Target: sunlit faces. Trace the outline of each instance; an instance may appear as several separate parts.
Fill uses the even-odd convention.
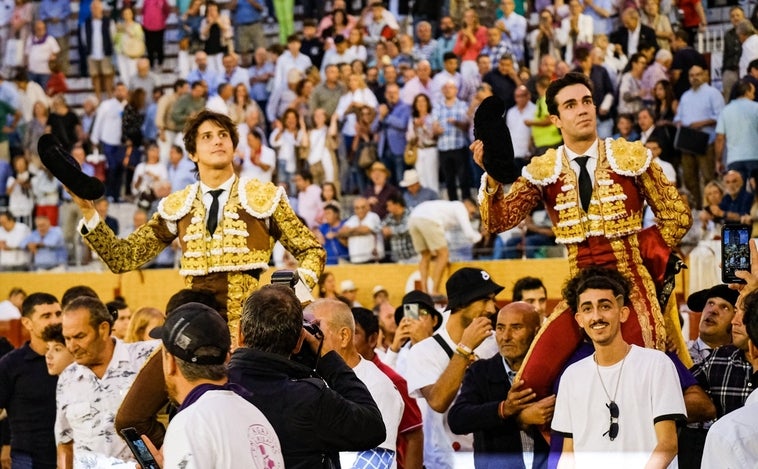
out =
[[[733,305],[724,299],[719,297],[712,297],[707,300],[703,309],[699,325],[699,334],[704,341],[708,342],[715,340],[723,341],[724,337],[728,340],[731,329],[731,323],[735,314],[735,309]]]
[[[620,325],[628,319],[629,309],[621,304],[623,300],[619,297],[615,297],[612,290],[591,289],[591,287],[580,294],[578,300],[578,310],[575,314],[575,320],[585,331],[595,345],[609,345],[620,335]]]
[[[47,350],[45,356],[46,365],[49,374],[55,376],[59,375],[64,369],[74,361],[74,357],[69,351],[64,344],[56,341],[49,341],[47,344]]]
[[[129,308],[125,308],[117,311],[118,316],[114,322],[112,330],[112,335],[122,340],[123,340],[126,334],[131,316],[131,312]]]
[[[507,306],[498,313],[495,331],[495,335],[500,353],[508,362],[510,366],[519,367],[529,348],[539,326],[539,317],[532,306],[518,301]]]
[[[562,88],[555,96],[559,115],[551,115],[550,118],[553,124],[560,129],[565,141],[572,141],[595,140],[597,133],[596,110],[590,90],[584,84],[574,84]]]
[[[29,332],[32,337],[38,338],[42,339],[42,333],[47,326],[61,323],[61,308],[59,303],[53,303],[51,304],[41,304],[35,306],[31,315],[21,317],[22,324]]]
[[[205,170],[225,169],[231,166],[234,153],[234,148],[231,136],[228,130],[222,127],[214,121],[207,120],[199,126],[196,141],[196,153],[194,157],[198,165],[198,168],[201,173]]]
[[[547,317],[546,307],[547,309],[547,300],[546,293],[545,289],[541,288],[535,288],[537,289],[523,290],[521,293],[521,300],[520,300],[533,306],[542,317]]]
[[[81,309],[67,311],[62,320],[62,331],[67,348],[72,354],[77,364],[90,367],[105,363],[107,344],[110,340],[109,327],[105,321],[95,328],[90,324],[90,312],[86,309]]]

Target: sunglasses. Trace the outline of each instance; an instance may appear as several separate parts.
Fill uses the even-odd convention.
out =
[[[604,436],[608,435],[611,441],[614,441],[618,435],[619,427],[618,423],[619,413],[619,409],[617,405],[613,400],[605,406],[609,408],[610,416],[609,421],[610,423],[609,430],[602,435]]]

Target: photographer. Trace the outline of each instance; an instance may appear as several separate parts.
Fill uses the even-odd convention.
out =
[[[323,468],[338,467],[338,451],[362,451],[377,447],[386,437],[385,427],[379,410],[365,386],[335,351],[303,328],[303,313],[301,305],[293,290],[286,285],[266,285],[245,300],[240,326],[239,348],[233,353],[229,368],[230,381],[244,386],[253,393],[251,401],[269,420],[279,436],[286,468]],[[320,351],[315,370],[323,379],[316,376],[308,367],[289,359],[300,351],[301,345],[315,352]]]

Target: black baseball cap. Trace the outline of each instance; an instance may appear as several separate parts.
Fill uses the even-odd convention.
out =
[[[191,302],[180,306],[171,312],[163,326],[154,329],[149,333],[150,337],[162,340],[164,346],[169,353],[187,362],[204,365],[211,365],[224,364],[231,347],[231,340],[229,330],[226,323],[217,311],[203,304]],[[197,355],[198,349],[207,347],[203,354]]]
[[[726,284],[721,284],[691,294],[687,300],[687,305],[690,310],[694,312],[702,312],[709,298],[722,298],[734,307],[739,296],[739,291],[732,289]]]
[[[466,267],[460,269],[452,274],[446,283],[446,288],[448,299],[448,309],[453,310],[467,305],[476,301],[501,292],[504,288],[492,280],[490,274],[482,269]]]
[[[404,316],[404,305],[410,304],[414,304],[418,305],[419,309],[425,311],[433,316],[437,316],[437,322],[433,329],[436,331],[441,325],[443,321],[443,318],[440,312],[435,308],[434,303],[430,295],[419,290],[413,290],[405,295],[402,300],[402,304],[396,309],[394,314],[395,322],[399,325]]]

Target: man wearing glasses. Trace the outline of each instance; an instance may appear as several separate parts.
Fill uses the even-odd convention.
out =
[[[551,429],[565,437],[559,467],[669,467],[677,453],[676,423],[686,418],[684,401],[676,370],[671,360],[662,352],[629,344],[621,336],[621,324],[629,318],[630,309],[624,306],[629,297],[630,283],[617,271],[598,269],[588,269],[579,273],[566,284],[563,294],[571,309],[576,312],[575,319],[594,345],[595,353],[567,368],[560,382]]]

